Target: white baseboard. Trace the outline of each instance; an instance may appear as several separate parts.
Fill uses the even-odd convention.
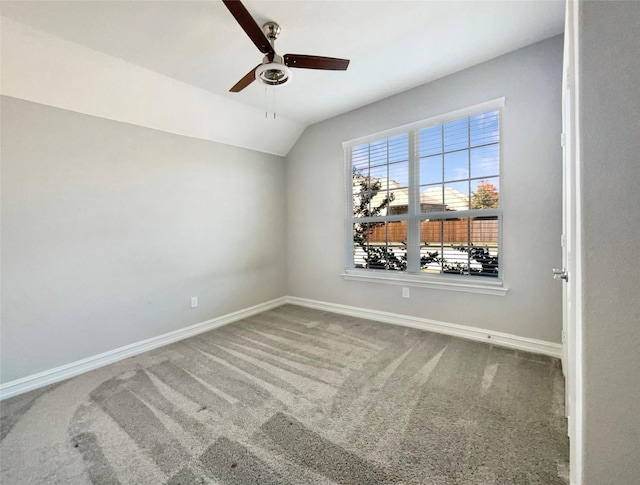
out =
[[[188,327],[121,347],[45,371],[8,382],[0,385],[0,400],[20,394],[57,382],[70,378],[89,371],[162,346],[170,344],[178,341],[266,311],[282,305],[286,302],[286,297],[282,297],[267,302],[209,320],[192,325]]]
[[[125,346],[55,368],[8,382],[0,385],[0,400],[21,394],[44,386],[70,378],[89,371],[156,348],[170,344],[277,307],[287,303],[366,319],[425,330],[472,340],[486,342],[509,348],[547,355],[558,358],[562,358],[562,344],[527,338],[499,332],[422,318],[387,312],[308,299],[287,296],[276,299],[181,329]]]
[[[562,357],[562,344],[534,339],[473,327],[393,313],[369,309],[288,296],[286,299],[286,303],[372,320],[425,330],[472,340],[485,342],[504,347],[560,358]]]

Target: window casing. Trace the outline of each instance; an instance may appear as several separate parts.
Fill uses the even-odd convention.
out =
[[[500,194],[501,158],[501,129],[504,100],[502,99],[345,143],[347,199],[346,223],[347,275],[372,275],[379,280],[409,278],[409,281],[433,281],[477,285],[502,285],[501,241],[502,205]]]

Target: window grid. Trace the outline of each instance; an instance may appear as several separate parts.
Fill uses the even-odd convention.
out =
[[[482,276],[499,277],[501,269],[499,263],[501,223],[500,186],[500,125],[501,109],[495,109],[443,122],[437,125],[418,127],[398,135],[386,137],[350,148],[347,157],[353,178],[351,194],[353,207],[366,196],[363,187],[357,188],[356,178],[378,189],[369,192],[368,209],[367,214],[348,212],[348,220],[354,235],[350,252],[354,255],[346,266],[370,270],[397,271],[425,274],[456,274],[466,276]],[[440,180],[422,184],[423,160],[437,156],[440,160]],[[436,151],[422,150],[421,141],[434,129],[439,130],[440,148]],[[392,169],[408,160],[407,185],[394,181]],[[360,157],[365,150],[367,154],[367,169],[364,178],[356,174],[354,152]],[[386,166],[385,178],[372,177],[372,148],[383,144],[375,154],[375,166]],[[439,237],[428,242],[422,227],[439,221]],[[464,170],[460,171],[459,160],[447,167],[447,155],[465,153]],[[440,198],[433,199],[428,192],[431,187],[439,187]],[[452,177],[446,173],[454,169],[467,176]],[[488,171],[482,165],[484,157],[490,161]],[[357,248],[356,237],[359,232],[362,245]],[[405,138],[408,142],[406,147],[399,141]],[[475,155],[481,160],[474,166]],[[406,199],[406,209],[401,204]]]

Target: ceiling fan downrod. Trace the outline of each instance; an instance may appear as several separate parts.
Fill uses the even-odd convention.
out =
[[[292,77],[292,71],[285,65],[282,57],[275,53],[275,42],[281,31],[280,26],[275,22],[266,22],[263,26],[263,31],[269,42],[274,52],[273,54],[267,53],[264,57],[262,64],[256,68],[255,75],[255,79],[268,86],[278,86],[286,83],[290,81]]]

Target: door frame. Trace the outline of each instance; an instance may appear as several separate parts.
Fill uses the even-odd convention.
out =
[[[582,418],[583,412],[582,395],[582,313],[581,290],[582,286],[581,263],[581,221],[579,95],[579,35],[578,23],[579,0],[567,0],[566,6],[562,93],[562,107],[563,185],[563,232],[561,241],[563,260],[563,268],[568,276],[567,280],[563,282],[563,327],[562,334],[563,350],[562,361],[565,380],[566,413],[568,420],[568,432],[570,443],[570,485],[580,485],[582,481]]]

